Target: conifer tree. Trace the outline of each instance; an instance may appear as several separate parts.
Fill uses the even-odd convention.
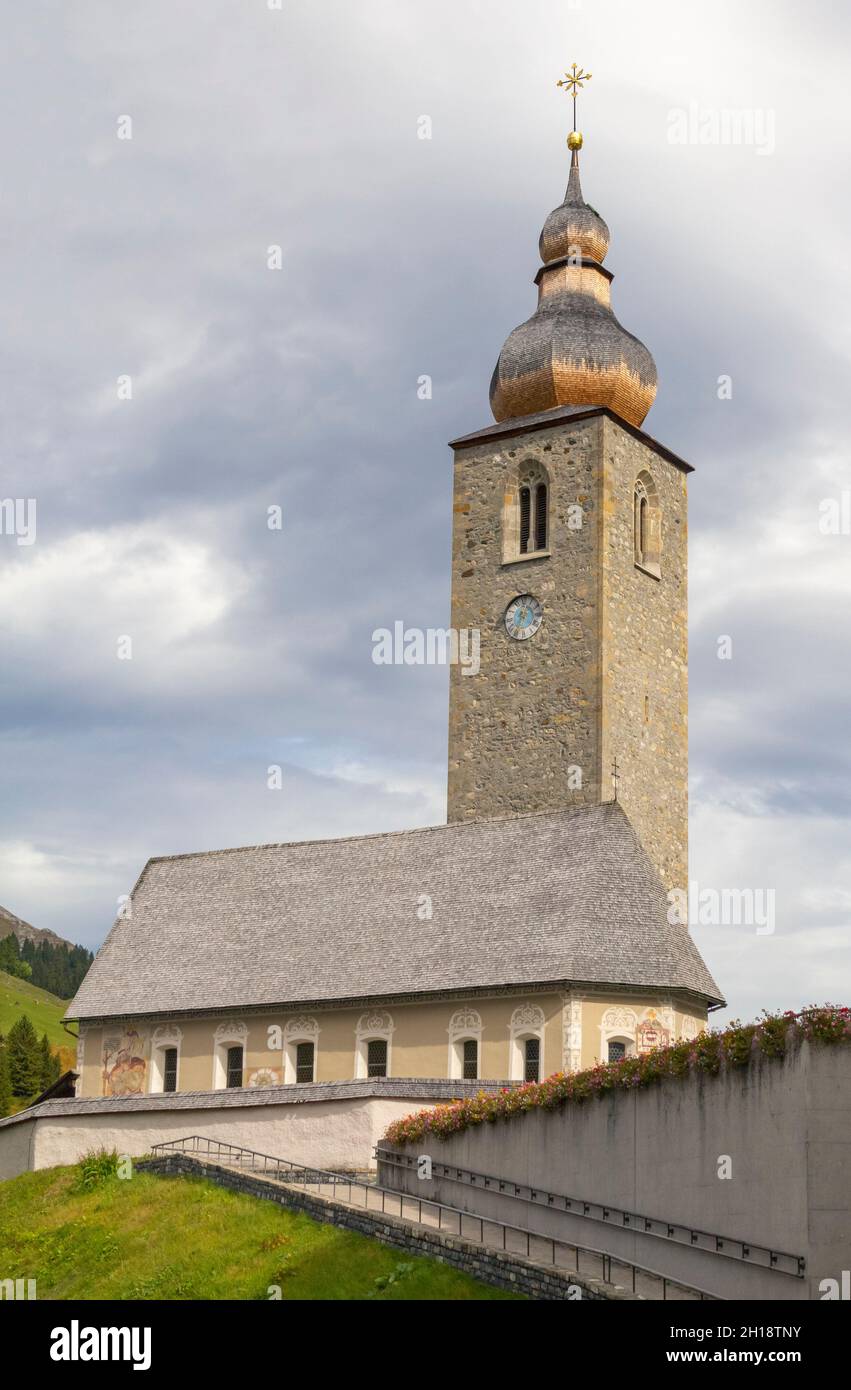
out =
[[[53,1053],[46,1032],[42,1037],[39,1047],[40,1057],[40,1090],[45,1090],[59,1078],[60,1073],[60,1061],[58,1055]]]
[[[0,1035],[0,1118],[4,1118],[11,1113],[12,1099],[12,1091],[8,1052],[5,1038]]]
[[[27,1016],[23,1015],[13,1025],[8,1034],[7,1048],[13,1096],[29,1098],[37,1094],[40,1088],[42,1057],[35,1029]]]

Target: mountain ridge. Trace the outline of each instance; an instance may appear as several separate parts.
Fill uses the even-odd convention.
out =
[[[4,907],[0,905],[0,940],[14,933],[20,943],[27,939],[37,944],[45,941],[54,946],[64,946],[71,950],[74,944],[50,930],[37,928],[20,918]]]

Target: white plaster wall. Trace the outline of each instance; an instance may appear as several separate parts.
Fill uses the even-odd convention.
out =
[[[12,1177],[33,1167],[33,1153],[36,1121],[21,1121],[15,1125],[0,1127],[0,1181]]]
[[[126,1112],[47,1117],[0,1128],[0,1179],[28,1170],[75,1163],[89,1149],[104,1146],[135,1157],[146,1153],[156,1143],[195,1134],[221,1140],[308,1165],[352,1169],[374,1168],[373,1151],[376,1141],[392,1121],[429,1102],[373,1097],[279,1105]]]

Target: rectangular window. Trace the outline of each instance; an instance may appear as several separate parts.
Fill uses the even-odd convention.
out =
[[[619,1041],[613,1040],[608,1042],[608,1060],[610,1063],[619,1061],[625,1057],[626,1053],[626,1043]]]
[[[296,1054],[296,1082],[301,1083],[311,1083],[314,1079],[314,1042],[308,1042],[297,1043]]]
[[[367,1045],[367,1077],[385,1077],[387,1073],[387,1042],[383,1039],[375,1039],[369,1041]]]
[[[478,1076],[478,1044],[476,1040],[466,1040],[463,1044],[463,1078],[476,1080]]]
[[[243,1046],[232,1046],[227,1049],[227,1088],[241,1088],[243,1084]]]
[[[164,1050],[163,1057],[163,1091],[167,1093],[177,1092],[177,1048],[172,1047]]]
[[[524,1081],[529,1082],[535,1082],[539,1081],[540,1059],[540,1041],[536,1038],[530,1038],[525,1040],[525,1060]]]

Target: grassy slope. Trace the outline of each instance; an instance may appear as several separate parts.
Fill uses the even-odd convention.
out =
[[[0,970],[0,1033],[7,1034],[12,1025],[24,1014],[29,1017],[39,1037],[46,1032],[51,1043],[56,1047],[74,1047],[70,1038],[60,1023],[70,1001],[64,1001],[24,980],[9,975]]]
[[[0,971],[0,1034],[7,1035],[13,1024],[24,1014],[29,1017],[39,1038],[46,1032],[54,1050],[59,1052],[62,1072],[74,1067],[76,1054],[75,1045],[70,1036],[62,1027],[61,1022],[69,1003],[26,981]],[[28,1103],[25,1099],[16,1098],[13,1102],[11,1113],[16,1113]]]
[[[91,1191],[81,1189],[77,1168],[55,1168],[27,1174],[0,1184],[0,1277],[36,1279],[38,1299],[267,1300],[269,1285],[280,1285],[283,1300],[360,1300],[374,1295],[379,1300],[484,1300],[512,1298],[429,1259],[410,1257],[357,1234],[321,1224],[260,1199],[229,1192],[199,1179],[166,1179],[139,1172],[128,1180],[112,1178]],[[375,1280],[393,1273],[402,1264],[409,1267],[392,1286],[376,1290]]]

